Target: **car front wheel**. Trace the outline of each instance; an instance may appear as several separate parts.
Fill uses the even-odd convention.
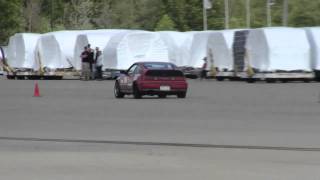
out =
[[[137,85],[135,84],[134,83],[133,90],[133,95],[135,99],[141,99],[142,96],[139,90]]]
[[[114,94],[116,98],[122,98],[126,95],[125,94],[121,92],[120,86],[118,82],[116,82],[114,88]]]

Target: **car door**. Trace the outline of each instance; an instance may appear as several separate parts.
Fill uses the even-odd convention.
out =
[[[135,70],[136,69],[138,65],[136,64],[132,65],[128,70],[126,76],[123,77],[123,89],[127,92],[131,92],[134,78],[134,74]]]

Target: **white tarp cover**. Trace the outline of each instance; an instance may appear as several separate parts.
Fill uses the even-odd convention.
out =
[[[80,56],[84,49],[84,47],[88,45],[89,43],[91,46],[91,48],[99,47],[99,48],[102,52],[106,46],[111,38],[119,33],[126,32],[129,30],[110,30],[106,31],[99,31],[91,32],[84,34],[78,35],[75,45],[74,54],[75,69],[80,70],[81,68],[81,60]]]
[[[306,28],[306,29],[308,36],[309,41],[311,46],[311,50],[312,56],[311,54],[312,59],[311,63],[312,65],[312,69],[316,70],[320,70],[320,27],[314,27],[310,28]]]
[[[198,68],[202,67],[204,62],[203,59],[204,58],[207,56],[207,48],[208,40],[209,36],[215,31],[204,31],[200,32],[195,32],[192,39],[190,40],[192,41],[190,51],[190,56],[188,61],[188,65],[193,67]],[[184,53],[189,53],[187,52],[186,52]]]
[[[309,43],[307,37],[306,31],[302,29],[292,28],[261,28],[261,29],[250,30],[246,47],[247,49],[247,55],[248,61],[252,67],[257,69],[263,72],[271,72],[279,70],[286,71],[294,71],[296,70],[311,71],[311,52]]]
[[[39,69],[39,65],[35,60],[35,50],[37,42],[41,35],[40,34],[24,33],[20,33],[19,34],[15,34],[15,35],[10,37],[9,41],[8,50],[8,57],[7,55],[9,67],[10,66],[14,68],[24,68],[37,70]]]
[[[47,67],[52,69],[63,68],[68,68],[74,66],[75,62],[73,60],[74,54],[74,50],[77,36],[82,33],[85,33],[82,31],[59,31],[55,32],[52,32],[45,34],[40,38],[36,48],[37,60],[41,60],[42,65],[43,67]]]
[[[183,49],[183,48],[188,46],[187,50],[191,48],[191,43],[190,39],[188,42],[188,39],[192,38],[192,33],[187,33],[171,31],[160,31],[157,33],[159,33],[162,39],[166,45],[168,49],[169,53],[169,57],[170,61],[178,66],[184,66],[188,65],[188,62],[187,62],[185,57],[189,55],[183,55],[188,51]],[[190,42],[189,43],[189,44],[186,43]]]
[[[36,53],[36,61],[40,62],[42,63],[42,67],[51,68],[49,69],[64,68],[68,68],[71,66],[66,59],[66,58],[63,54],[58,42],[57,41],[54,35],[43,35],[38,41],[35,53]]]
[[[180,54],[182,63],[182,66],[193,66],[190,64],[191,54],[191,50],[193,42],[194,36],[194,34],[197,32],[184,32],[185,36],[186,34],[186,39],[184,41],[181,45],[181,50]]]
[[[221,71],[222,70],[233,71],[234,69],[233,54],[233,45],[234,37],[236,30],[225,30],[223,31],[215,32],[210,35],[209,38],[207,47],[208,67],[209,68],[211,67],[213,62],[213,66],[217,68]]]
[[[133,63],[141,61],[160,61],[169,62],[169,55],[168,50],[165,44],[158,33],[142,31],[137,32],[129,32],[121,33],[115,36],[110,40],[108,44],[104,50],[103,55],[104,61],[103,59],[104,68],[113,69],[126,69],[130,67]]]
[[[43,35],[39,41],[37,45],[36,51],[36,55],[37,61],[41,60],[42,66],[47,67],[51,69],[64,68],[68,68],[73,67],[79,70],[79,64],[78,59],[74,59],[75,55],[75,48],[76,42],[78,35],[84,34],[95,33],[101,33],[106,32],[111,30],[101,29],[99,30],[65,31],[61,31],[51,32]]]

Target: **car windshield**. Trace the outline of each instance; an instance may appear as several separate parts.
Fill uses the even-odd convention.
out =
[[[162,69],[169,70],[176,69],[176,66],[172,64],[168,63],[145,63],[144,66],[146,69]]]

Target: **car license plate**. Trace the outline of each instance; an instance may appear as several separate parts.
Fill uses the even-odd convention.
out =
[[[170,86],[160,86],[160,90],[163,91],[170,91],[171,90]]]

